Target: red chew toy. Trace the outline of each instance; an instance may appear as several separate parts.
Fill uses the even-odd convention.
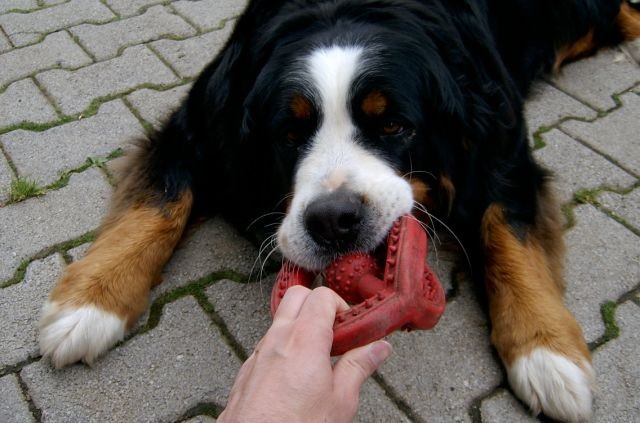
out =
[[[427,234],[412,216],[407,215],[395,222],[388,237],[386,257],[383,270],[372,256],[364,253],[351,253],[339,258],[325,269],[325,283],[348,302],[356,305],[346,311],[338,313],[334,325],[334,336],[331,355],[341,355],[349,350],[381,338],[398,329],[430,329],[437,323],[445,307],[445,296],[441,285],[435,275],[426,264],[427,248]],[[295,285],[311,286],[316,274],[296,267],[286,261],[278,276],[272,292],[271,309],[273,315],[287,289]]]

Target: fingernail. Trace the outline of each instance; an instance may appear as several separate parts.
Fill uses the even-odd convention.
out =
[[[391,344],[384,340],[380,340],[382,341],[377,341],[370,346],[369,352],[372,360],[376,366],[376,367],[383,363],[389,356],[393,350]]]

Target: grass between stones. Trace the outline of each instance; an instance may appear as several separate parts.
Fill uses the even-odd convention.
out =
[[[43,189],[39,188],[37,182],[29,178],[24,178],[20,177],[11,181],[9,196],[9,203],[13,203],[22,201],[28,198],[44,194],[43,193]]]

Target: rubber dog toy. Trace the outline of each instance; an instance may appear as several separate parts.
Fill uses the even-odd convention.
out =
[[[325,283],[353,306],[349,310],[337,313],[334,325],[334,336],[331,354],[338,355],[381,338],[396,330],[430,329],[437,323],[445,308],[445,295],[439,280],[426,264],[427,250],[427,234],[413,216],[405,215],[395,222],[388,236],[386,257],[382,266],[371,254],[353,253],[342,256],[328,266],[324,271]],[[317,274],[300,268],[286,261],[276,278],[271,297],[271,311],[273,316],[288,287],[296,285],[311,286]]]

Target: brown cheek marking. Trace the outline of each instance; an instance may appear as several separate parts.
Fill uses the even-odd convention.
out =
[[[550,258],[535,234],[536,230],[529,232],[524,243],[520,242],[512,233],[499,204],[492,204],[487,210],[483,218],[481,228],[485,254],[485,273],[489,298],[490,315],[492,322],[492,341],[505,364],[509,367],[518,358],[531,352],[534,348],[543,347],[572,359],[580,367],[584,361],[590,362],[590,354],[583,337],[580,327],[573,316],[563,304],[562,289],[554,279],[553,261],[560,258]],[[560,239],[561,232],[552,235]]]
[[[311,118],[313,109],[310,101],[306,98],[300,95],[295,95],[291,101],[290,107],[293,114],[295,118],[303,120],[307,120]]]
[[[594,37],[594,31],[590,30],[587,34],[570,45],[562,47],[556,54],[556,59],[554,65],[554,72],[558,72],[564,63],[586,56],[594,52],[597,48]]]
[[[59,282],[50,295],[50,301],[77,306],[93,304],[126,320],[129,328],[145,310],[149,291],[151,287],[159,282],[162,269],[182,235],[189,216],[193,199],[190,191],[186,191],[177,201],[165,205],[161,208],[140,204],[112,213],[105,222],[98,237],[83,259],[68,266]]]
[[[447,213],[450,214],[452,209],[454,198],[455,200],[456,192],[455,187],[452,181],[448,175],[445,174],[440,176],[439,181],[440,186],[445,196],[445,199],[447,203]]]
[[[632,40],[640,37],[640,11],[635,9],[625,2],[623,2],[621,6],[620,12],[617,18],[617,23],[622,33],[626,40]]]
[[[361,108],[364,113],[369,116],[378,116],[382,115],[385,111],[387,106],[387,99],[381,92],[377,91],[373,91],[365,97],[362,103]]]
[[[433,206],[429,193],[431,189],[427,184],[422,181],[418,179],[410,179],[409,182],[412,189],[413,195],[413,199],[417,202],[426,206],[429,207]]]

